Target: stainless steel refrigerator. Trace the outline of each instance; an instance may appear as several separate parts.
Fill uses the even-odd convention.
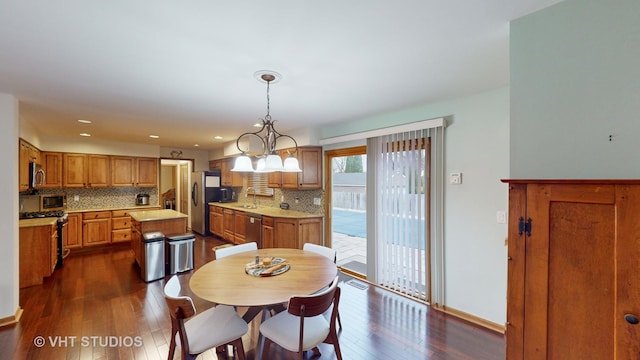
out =
[[[220,194],[221,174],[219,170],[213,170],[211,171],[203,171],[193,172],[191,176],[192,183],[191,194],[191,226],[193,231],[202,235],[206,235],[210,234],[209,229],[209,208],[208,203],[213,202],[220,201]]]

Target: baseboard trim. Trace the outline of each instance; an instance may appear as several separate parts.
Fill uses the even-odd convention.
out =
[[[435,309],[470,322],[486,328],[493,331],[503,334],[506,332],[506,326],[498,324],[468,313],[450,307],[434,304],[431,305]]]
[[[14,325],[19,322],[20,319],[23,313],[23,309],[19,306],[16,310],[15,314],[12,316],[0,319],[0,328],[7,326],[11,326]]]

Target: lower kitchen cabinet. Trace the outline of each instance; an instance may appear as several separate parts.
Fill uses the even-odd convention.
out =
[[[107,244],[111,242],[111,211],[98,211],[96,212],[87,212],[83,213],[83,246],[87,246],[103,244]]]
[[[131,240],[131,218],[126,210],[113,210],[111,216],[111,242],[113,243],[129,241]]]
[[[56,224],[50,225],[26,227],[20,227],[19,232],[19,284],[20,288],[43,284],[43,278],[51,275],[55,268],[57,260],[57,229]]]
[[[273,247],[282,248],[289,248],[302,249],[304,243],[322,244],[322,217],[315,218],[274,218],[273,223]]]
[[[223,210],[221,207],[215,206],[210,205],[209,217],[209,221],[210,227],[209,231],[216,236],[223,237],[223,230],[224,226],[223,221]]]
[[[234,243],[239,244],[245,243],[245,218],[246,220],[245,212],[241,211],[235,211],[234,218]]]
[[[274,248],[274,238],[273,217],[263,216],[262,221],[262,248]]]
[[[63,233],[63,245],[65,249],[82,248],[82,213],[75,213],[73,214],[68,214],[68,222],[64,228]]]
[[[234,210],[225,208],[223,211],[223,238],[228,241],[235,242],[235,214]]]

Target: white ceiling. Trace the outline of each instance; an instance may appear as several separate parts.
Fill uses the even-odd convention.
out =
[[[282,79],[271,86],[271,113],[280,132],[306,127],[320,127],[453,97],[463,96],[507,85],[509,81],[508,60],[508,21],[559,2],[559,0],[328,0],[315,2],[295,0],[196,1],[114,0],[68,0],[63,2],[40,0],[0,0],[0,92],[14,94],[20,101],[20,116],[49,136],[74,136],[85,131],[97,139],[186,148],[199,144],[201,149],[209,149],[234,139],[266,114],[266,85],[253,77],[256,70],[272,70],[282,74]],[[78,124],[77,119],[93,120],[91,125]],[[148,139],[149,134],[160,135],[159,140]],[[214,135],[224,136],[225,140],[213,140]]]

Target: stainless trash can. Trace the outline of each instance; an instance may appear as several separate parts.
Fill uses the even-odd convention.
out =
[[[193,250],[195,239],[195,235],[191,234],[184,234],[167,237],[166,240],[166,244],[168,273],[171,275],[177,273],[192,270],[193,268]]]
[[[164,268],[165,250],[164,243],[165,237],[162,232],[151,232],[143,234],[143,253],[142,255],[143,263],[141,267],[141,275],[144,281],[147,282],[157,280],[165,276],[165,266]]]

